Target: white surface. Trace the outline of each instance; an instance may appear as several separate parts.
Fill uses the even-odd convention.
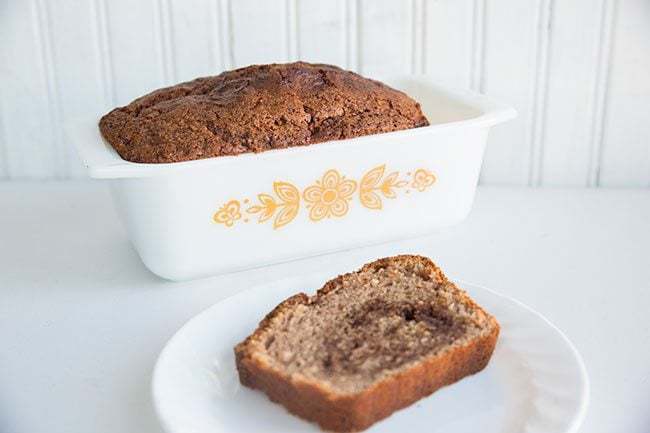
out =
[[[160,433],[149,396],[151,373],[156,357],[167,340],[190,317],[240,289],[304,273],[323,271],[340,274],[377,257],[403,252],[426,254],[436,260],[449,275],[490,287],[527,304],[544,315],[567,334],[582,354],[591,379],[591,401],[581,433],[647,433],[650,429],[647,405],[650,388],[650,253],[650,195],[649,191],[480,188],[472,214],[464,223],[428,237],[315,258],[309,260],[187,283],[173,283],[160,280],[144,269],[118,221],[105,185],[81,183],[45,184],[0,184],[0,427],[2,433],[110,433],[121,432]]]
[[[554,432],[563,433],[575,432],[583,419],[588,399],[588,382],[586,370],[576,350],[563,334],[541,316],[518,302],[481,287],[461,282],[460,286],[477,302],[500,321],[501,330],[497,346],[486,370],[447,387],[369,428],[368,433],[405,431],[418,432],[461,433],[476,431],[484,433]],[[281,301],[299,292],[311,294],[334,276],[321,273],[286,279],[245,291],[217,304],[193,318],[177,332],[164,348],[156,364],[152,384],[152,398],[163,428],[170,433],[222,433],[311,431],[318,432],[318,427],[290,415],[259,392],[240,386],[232,348],[256,328],[259,321]]]
[[[90,0],[83,2],[68,0],[0,1],[0,179],[81,177],[84,173],[63,129],[64,122],[89,113],[97,115],[158,87],[250,63],[299,59],[329,62],[370,74],[427,73],[458,87],[469,87],[514,105],[521,114],[516,121],[500,127],[490,139],[482,179],[483,183],[546,185],[619,185],[650,186],[650,126],[647,102],[650,98],[650,75],[646,74],[650,61],[650,3],[646,0],[499,0],[408,0],[235,0]]]
[[[424,76],[401,76],[385,80],[397,87],[418,95],[431,126],[326,143],[240,155],[164,164],[142,164],[123,160],[98,132],[95,119],[80,123],[72,135],[91,177],[110,179],[116,205],[134,245],[143,261],[151,271],[165,278],[178,281],[267,265],[375,243],[421,235],[462,221],[470,211],[479,175],[488,133],[491,128],[516,116],[516,110],[469,91],[453,92],[439,86]],[[271,202],[266,211],[252,213],[251,209],[267,206],[262,197]],[[227,210],[235,217],[218,219]],[[314,216],[318,206],[328,212]],[[334,200],[325,201],[327,192],[334,195]],[[309,201],[309,189],[318,196]],[[341,212],[333,212],[340,205]]]

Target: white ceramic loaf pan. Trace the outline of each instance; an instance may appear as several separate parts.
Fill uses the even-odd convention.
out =
[[[516,116],[515,110],[476,94],[444,90],[425,77],[408,76],[382,80],[388,84],[404,91],[420,102],[432,126],[415,129],[265,152],[166,164],[144,164],[125,161],[100,136],[96,118],[84,124],[82,134],[75,133],[79,152],[92,178],[110,179],[114,199],[133,243],[146,266],[157,275],[172,280],[183,280],[238,270],[422,234],[460,222],[468,215],[472,205],[489,129]]]

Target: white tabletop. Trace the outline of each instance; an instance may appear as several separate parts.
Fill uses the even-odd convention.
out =
[[[303,272],[329,271],[333,276],[381,256],[407,252],[431,256],[451,276],[491,288],[515,297],[544,314],[570,337],[584,357],[591,380],[591,402],[581,432],[605,432],[648,433],[650,423],[650,191],[480,188],[472,214],[464,223],[431,236],[186,283],[172,283],[157,278],[143,267],[118,221],[105,184],[78,182],[70,183],[0,183],[0,433],[111,433],[120,432],[161,433],[150,402],[149,385],[152,366],[165,341],[191,316],[240,289]]]

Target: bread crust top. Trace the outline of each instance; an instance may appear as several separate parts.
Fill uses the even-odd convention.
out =
[[[277,149],[425,126],[429,124],[418,103],[405,94],[381,83],[331,65],[298,62],[285,64],[257,65],[226,72],[216,76],[201,78],[158,90],[137,99],[126,106],[117,108],[102,117],[98,125],[102,134],[124,160],[143,163],[167,163]]]

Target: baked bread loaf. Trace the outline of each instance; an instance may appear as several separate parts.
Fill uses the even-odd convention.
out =
[[[102,117],[98,125],[102,134],[124,160],[145,163],[165,163],[270,150],[425,126],[429,124],[417,103],[405,94],[380,83],[334,66],[299,62],[286,64],[257,65],[226,72],[216,76],[201,78],[158,90],[137,99],[126,106],[117,108]]]
[[[398,256],[374,261],[356,272],[343,275],[331,280],[312,297],[300,293],[284,301],[263,319],[253,334],[235,347],[236,363],[241,384],[262,390],[274,401],[284,405],[291,413],[319,424],[323,429],[342,432],[362,430],[442,387],[483,369],[492,355],[499,333],[498,322],[444,276],[438,267],[428,259],[420,256]]]

